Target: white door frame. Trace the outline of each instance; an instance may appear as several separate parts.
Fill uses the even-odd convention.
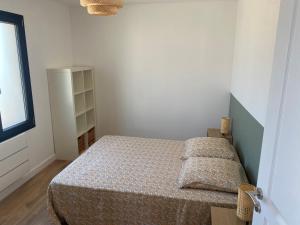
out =
[[[270,219],[267,224],[275,224],[286,225],[286,224],[278,211],[274,206],[268,197],[270,195],[272,188],[271,184],[273,175],[272,170],[274,167],[277,150],[277,142],[279,135],[281,118],[288,74],[292,40],[294,35],[297,7],[299,3],[298,0],[281,0],[280,10],[278,23],[277,36],[275,47],[271,85],[269,96],[269,100],[264,135],[261,156],[261,160],[258,178],[258,187],[263,187],[264,196],[264,200],[261,201],[262,207],[262,213],[260,214],[255,213],[254,216],[253,225],[261,225],[266,224],[266,218]]]

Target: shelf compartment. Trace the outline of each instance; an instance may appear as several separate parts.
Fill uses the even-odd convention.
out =
[[[94,93],[92,89],[91,91],[87,91],[85,94],[85,108],[88,109],[93,108],[94,106]]]
[[[83,72],[84,78],[84,88],[86,91],[94,89],[93,88],[93,79],[92,72],[91,70],[87,70]]]
[[[74,72],[72,73],[73,79],[72,78],[73,82],[73,90],[74,94],[77,93],[83,92],[84,90],[84,76],[82,72],[81,71],[79,72]]]
[[[75,114],[78,115],[83,114],[81,113],[85,112],[86,108],[85,107],[85,95],[83,94],[79,94],[75,96],[74,95],[74,99],[75,103],[74,101],[75,107]]]
[[[76,118],[77,131],[78,137],[82,135],[86,132],[87,126],[86,120],[86,116],[87,115],[83,114],[77,117]]]
[[[87,110],[86,116],[87,124],[87,128],[90,128],[95,126],[95,114],[94,110],[89,110],[88,112]]]

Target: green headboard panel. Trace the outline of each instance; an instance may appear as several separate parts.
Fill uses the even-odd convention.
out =
[[[232,133],[234,145],[238,153],[242,163],[245,169],[250,182],[256,186],[258,173],[261,151],[262,143],[264,128],[240,103],[233,95],[231,95],[230,106],[230,116],[232,119]]]

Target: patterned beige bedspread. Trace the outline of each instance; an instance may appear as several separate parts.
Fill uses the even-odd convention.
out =
[[[85,225],[210,225],[210,206],[218,206],[235,207],[237,198],[235,194],[211,191],[178,189],[177,180],[181,166],[181,158],[184,142],[180,141],[137,138],[131,137],[105,136],[52,180],[49,186],[48,195],[48,210],[52,224]]]

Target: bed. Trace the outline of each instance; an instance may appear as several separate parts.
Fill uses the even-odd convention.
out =
[[[184,142],[180,141],[113,136],[105,136],[100,140],[53,179],[49,186],[48,193],[48,210],[52,224],[85,225],[210,225],[210,206],[217,206],[235,208],[237,199],[237,194],[213,191],[186,189],[178,189],[177,180],[182,164],[180,159],[184,148]]]

